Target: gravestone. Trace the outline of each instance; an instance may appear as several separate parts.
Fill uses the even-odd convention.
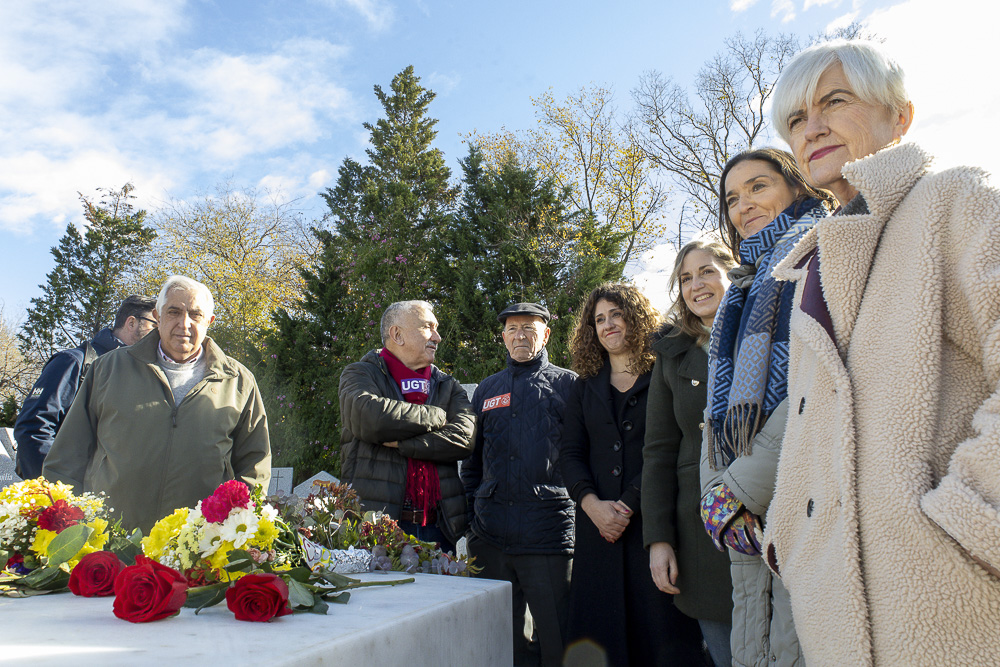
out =
[[[0,450],[0,489],[21,481],[23,480],[15,473],[15,460],[16,444],[14,444],[12,429],[4,428],[0,430],[0,436],[3,446]]]
[[[16,459],[16,454],[17,446],[12,428],[0,428],[0,444],[2,444],[10,459]]]
[[[291,495],[293,487],[292,483],[293,467],[272,467],[270,481],[267,493],[268,496],[279,495]]]
[[[298,485],[294,487],[293,494],[301,498],[305,498],[316,491],[318,487],[327,484],[339,484],[340,480],[325,471],[321,471]]]

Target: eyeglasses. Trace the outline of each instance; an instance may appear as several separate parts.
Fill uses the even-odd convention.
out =
[[[158,322],[155,320],[147,317],[141,316],[137,316],[137,319],[140,320],[149,322],[155,326],[158,326]]]

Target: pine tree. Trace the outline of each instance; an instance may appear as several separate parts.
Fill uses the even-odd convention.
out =
[[[568,365],[567,343],[570,332],[572,311],[595,284],[620,277],[621,267],[616,261],[622,237],[603,229],[598,232],[593,216],[586,211],[574,210],[568,189],[557,185],[551,178],[542,178],[536,170],[522,167],[513,158],[505,161],[496,172],[486,167],[480,150],[473,146],[461,164],[464,172],[462,202],[452,224],[440,230],[434,245],[442,251],[435,274],[438,285],[439,318],[443,340],[439,355],[439,364],[450,368],[461,382],[476,383],[502,368],[505,360],[496,315],[511,303],[527,301],[544,304],[553,316],[548,351],[553,363]]]
[[[18,334],[24,354],[37,358],[46,358],[59,349],[76,346],[92,338],[103,328],[112,324],[115,313],[133,277],[133,270],[155,236],[155,232],[144,223],[146,211],[135,210],[131,203],[133,186],[127,183],[120,190],[100,189],[103,198],[96,204],[80,193],[86,222],[82,231],[70,222],[65,234],[51,251],[56,261],[56,267],[48,274],[42,297],[32,298],[23,330]]]
[[[431,297],[432,231],[448,222],[456,195],[443,154],[433,146],[436,121],[426,115],[435,94],[422,87],[410,66],[394,77],[388,93],[376,85],[374,90],[385,116],[363,126],[371,133],[367,165],[346,158],[339,170],[337,185],[322,194],[328,206],[330,228],[314,230],[321,247],[317,262],[302,273],[305,284],[303,300],[293,309],[279,309],[275,314],[276,333],[269,342],[266,360],[276,367],[275,377],[284,384],[287,401],[310,433],[310,447],[304,451],[290,452],[280,462],[297,466],[297,476],[311,474],[315,469],[339,470],[339,445],[337,388],[342,367],[361,358],[365,352],[381,346],[379,324],[383,309],[393,301]]]

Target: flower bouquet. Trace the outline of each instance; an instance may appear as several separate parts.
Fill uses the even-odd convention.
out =
[[[407,583],[414,579],[378,582],[362,582],[322,568],[311,570],[303,565],[303,554],[290,528],[280,517],[276,508],[262,500],[260,486],[251,491],[241,482],[233,480],[220,485],[212,495],[202,500],[192,509],[179,509],[156,523],[141,544],[145,556],[138,557],[149,570],[144,576],[158,576],[166,580],[163,570],[172,570],[185,582],[186,594],[183,606],[200,610],[224,601],[240,620],[264,621],[296,611],[327,612],[327,601],[347,603],[350,589],[368,586]],[[144,595],[134,596],[129,587],[119,585],[127,569],[115,581],[116,602],[121,597],[147,599]]]
[[[359,497],[349,484],[325,484],[305,499],[280,499],[274,500],[287,524],[295,528],[308,565],[313,568],[321,567],[340,572],[384,571],[388,570],[469,576],[479,571],[468,557],[456,558],[440,550],[435,544],[421,541],[400,529],[397,522],[380,512],[362,512]]]
[[[74,495],[70,486],[38,478],[20,482],[0,490],[0,561],[3,565],[3,572],[0,576],[0,588],[6,595],[21,596],[59,591],[66,588],[72,570],[84,555],[104,549],[113,531],[122,532],[109,523],[109,509],[105,507],[103,495],[87,493]]]

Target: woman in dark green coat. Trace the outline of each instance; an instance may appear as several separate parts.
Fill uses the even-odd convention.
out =
[[[699,514],[701,492],[699,473],[708,370],[707,342],[712,321],[729,283],[725,273],[736,264],[726,247],[716,242],[697,240],[686,244],[678,253],[671,278],[671,287],[678,289],[666,335],[652,345],[656,358],[650,381],[643,456],[641,512],[644,517],[643,542],[649,551],[651,576],[660,590],[674,595],[675,606],[687,616],[697,619],[715,665],[731,664],[730,637],[732,625],[732,586],[729,557],[716,549],[705,530]]]

